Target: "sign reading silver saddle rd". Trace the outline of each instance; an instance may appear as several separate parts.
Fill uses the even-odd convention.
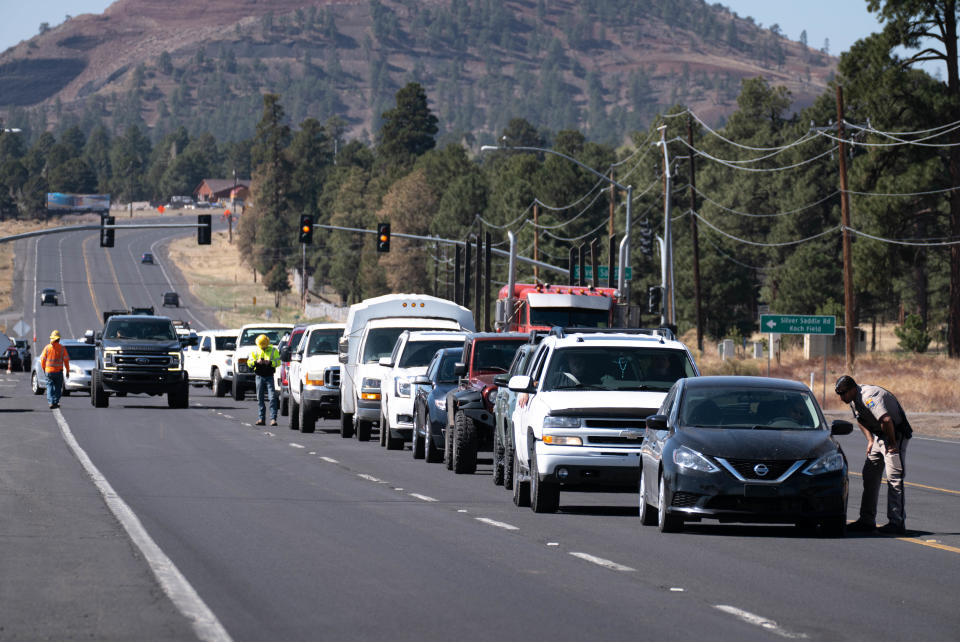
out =
[[[836,335],[836,316],[798,315],[764,314],[760,318],[761,331],[766,333],[781,334],[802,334],[825,335]]]

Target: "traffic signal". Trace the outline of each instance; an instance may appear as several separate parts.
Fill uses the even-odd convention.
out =
[[[212,237],[212,216],[209,214],[200,214],[198,217],[198,228],[197,237],[198,245],[210,245]]]
[[[378,223],[376,247],[377,252],[390,252],[390,223]]]
[[[310,215],[300,215],[299,234],[299,242],[303,244],[311,244],[314,224],[313,217]]]
[[[100,247],[114,247],[114,230],[106,228],[105,226],[112,226],[116,219],[112,216],[103,216],[101,219],[100,242]]]
[[[645,218],[640,221],[640,250],[642,254],[649,257],[653,255],[653,234],[652,229],[648,220]]]
[[[647,312],[650,314],[660,314],[660,309],[662,297],[662,288],[659,286],[648,286]]]

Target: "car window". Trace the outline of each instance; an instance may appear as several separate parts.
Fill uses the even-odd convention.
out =
[[[104,332],[104,338],[115,339],[164,340],[177,340],[177,335],[170,320],[163,321],[139,320],[135,322],[120,320],[110,319]]]
[[[712,387],[687,391],[682,401],[679,414],[679,420],[682,426],[717,428],[748,428],[778,430],[815,429],[820,427],[820,417],[815,399],[806,391],[769,388],[757,388],[732,385],[728,387]]]
[[[445,348],[459,347],[461,342],[458,340],[437,340],[435,341],[408,341],[399,362],[398,367],[403,368],[420,367],[427,364],[433,355],[439,350]]]
[[[307,343],[306,350],[307,356],[323,354],[337,354],[338,339],[342,336],[342,331],[335,329],[330,329],[326,330],[315,330],[311,332]]]
[[[409,341],[409,337],[406,333],[402,333],[398,338],[396,342],[390,355],[390,358],[393,363],[396,364],[400,354],[404,348],[404,345]]]
[[[203,338],[202,346],[200,347],[210,349],[211,347],[211,339],[208,335]]]
[[[569,347],[556,350],[550,359],[544,379],[546,390],[577,389],[652,391],[667,392],[677,379],[693,375],[692,366],[682,350],[659,350],[646,347],[618,346],[590,346],[573,348]]]
[[[68,355],[71,360],[93,360],[95,357],[95,350],[93,345],[69,345],[65,347]]]
[[[436,376],[443,353],[441,351],[437,351],[432,357],[430,362],[427,367],[426,376],[432,380],[436,380]]]
[[[539,386],[540,379],[546,359],[550,352],[549,348],[541,346],[536,355],[532,363],[529,373],[535,386]]]
[[[287,346],[291,349],[292,352],[298,351],[297,350],[306,333],[304,329],[296,330],[290,335]]]
[[[390,356],[399,336],[405,330],[402,328],[373,328],[368,331],[364,344],[362,359],[362,363],[377,363],[381,358]]]
[[[217,350],[230,350],[235,349],[235,344],[236,340],[235,337],[229,336],[215,336],[214,339],[214,344]]]
[[[255,345],[256,338],[261,334],[266,335],[272,345],[277,345],[282,337],[287,331],[286,329],[251,328],[244,330],[240,338],[239,346],[250,346]]]
[[[458,351],[451,351],[444,356],[439,367],[438,383],[457,383],[458,379],[455,373],[455,365],[462,357],[462,350]]]

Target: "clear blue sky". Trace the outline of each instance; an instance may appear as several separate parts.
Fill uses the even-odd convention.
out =
[[[801,31],[807,30],[808,45],[820,49],[828,37],[830,44],[830,52],[835,55],[845,50],[858,39],[879,29],[875,15],[868,13],[865,0],[720,0],[741,16],[751,16],[765,27],[778,23],[785,36],[798,41]],[[67,15],[79,15],[83,13],[100,13],[111,4],[112,0],[1,0],[2,16],[0,23],[0,52],[37,34],[42,21],[54,26],[62,23]],[[194,0],[199,4],[206,0]]]

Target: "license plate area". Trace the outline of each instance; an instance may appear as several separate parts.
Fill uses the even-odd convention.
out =
[[[774,485],[750,484],[746,484],[744,487],[744,497],[775,497],[779,496],[779,487]]]

